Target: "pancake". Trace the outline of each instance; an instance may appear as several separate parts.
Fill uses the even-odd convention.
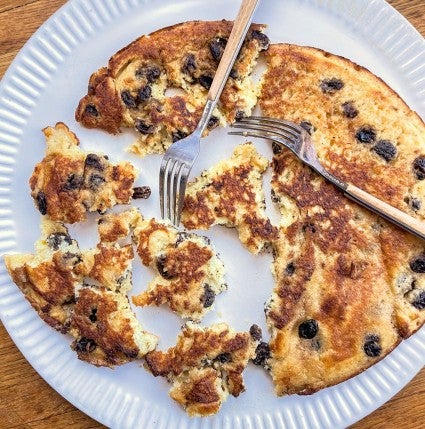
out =
[[[216,251],[207,237],[199,236],[191,233],[181,232],[166,222],[149,219],[150,220],[140,220],[134,231],[134,236],[137,247],[137,251],[144,265],[152,267],[156,270],[157,274],[144,292],[132,298],[135,305],[139,306],[167,304],[171,310],[183,318],[199,322],[208,311],[214,308],[214,303],[217,295],[227,289],[224,278],[225,268]]]
[[[110,133],[116,134],[123,128],[134,128],[138,135],[137,141],[130,147],[132,151],[142,156],[149,153],[162,153],[174,142],[191,133],[199,122],[206,100],[208,91],[231,30],[233,22],[223,21],[198,21],[186,22],[158,30],[151,34],[142,36],[112,56],[107,66],[100,69],[91,76],[89,81],[88,94],[82,98],[76,110],[76,120],[86,127],[103,129]],[[217,126],[232,122],[238,117],[249,115],[256,102],[256,87],[250,77],[259,52],[267,48],[270,42],[262,31],[264,26],[252,24],[223,92],[220,101],[209,122],[207,131]]]
[[[264,363],[270,370],[277,394],[309,394],[347,379],[363,371],[387,355],[394,347],[421,327],[425,319],[425,270],[424,243],[350,201],[338,190],[304,165],[288,150],[274,145],[272,196],[282,214],[278,239],[274,244],[274,260],[272,269],[275,280],[274,290],[266,308],[267,323],[271,330],[270,353]],[[352,183],[422,220],[423,179],[416,165],[425,151],[425,128],[423,123],[385,83],[366,70],[348,60],[316,49],[289,45],[272,45],[267,53],[268,69],[263,79],[260,106],[264,115],[294,121],[310,131],[321,162],[336,176]]]
[[[87,212],[104,212],[108,209],[118,204],[128,204],[133,194],[133,184],[136,177],[136,171],[132,165],[127,162],[122,162],[116,165],[110,163],[107,156],[93,153],[86,153],[79,148],[79,141],[75,134],[63,123],[57,123],[55,127],[48,127],[43,130],[46,138],[47,148],[45,158],[36,165],[29,182],[32,196],[36,206],[42,215],[46,215],[52,220],[67,223],[80,222],[86,220]]]
[[[184,226],[189,229],[207,229],[216,224],[237,228],[239,238],[249,251],[255,254],[260,252],[277,238],[277,229],[271,223],[265,213],[265,202],[262,187],[262,175],[268,166],[268,161],[256,151],[253,144],[247,143],[236,147],[231,158],[222,161],[203,173],[188,185],[181,219]]]
[[[203,328],[189,321],[183,328],[177,339],[177,344],[166,351],[155,351],[146,355],[146,365],[153,375],[166,377],[171,384],[170,396],[182,406],[190,416],[207,416],[217,413],[221,405],[230,394],[236,397],[245,390],[242,374],[250,359],[255,358],[255,350],[258,343],[258,337],[247,332],[235,332],[224,323],[213,325],[207,328]]]

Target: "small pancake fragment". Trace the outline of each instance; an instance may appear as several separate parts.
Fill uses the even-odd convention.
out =
[[[192,182],[188,183],[182,216],[182,222],[187,229],[207,229],[216,224],[236,228],[242,243],[254,254],[261,252],[264,248],[277,238],[277,228],[273,226],[265,213],[265,202],[262,187],[262,176],[268,165],[268,161],[258,153],[252,143],[246,143],[236,147],[230,159],[224,160],[215,166],[204,172]]]
[[[46,137],[47,148],[45,158],[36,165],[29,182],[32,196],[36,206],[42,215],[46,215],[52,220],[70,224],[86,220],[87,212],[103,212],[116,205],[129,203],[133,193],[133,184],[136,178],[136,170],[130,163],[124,162],[114,165],[109,162],[107,156],[93,153],[86,153],[79,148],[79,141],[64,123],[57,123],[55,127],[48,127],[43,130]]]
[[[133,296],[133,303],[139,306],[167,304],[171,309],[183,318],[198,321],[213,307],[216,295],[227,289],[224,277],[225,270],[223,264],[208,238],[191,233],[180,232],[168,223],[151,219],[140,221],[135,229],[133,234],[137,247],[137,251],[144,265],[154,267],[158,274],[149,284],[147,289],[138,296]]]
[[[246,332],[236,333],[224,323],[217,324],[207,328],[203,328],[188,321],[177,338],[177,344],[164,352],[156,351],[147,354],[146,359],[147,366],[154,376],[165,376],[172,385],[169,395],[182,406],[190,416],[207,416],[217,413],[221,405],[230,394],[236,397],[245,390],[242,374],[250,359],[255,358],[255,351],[258,341]]]
[[[190,134],[199,122],[213,78],[230,34],[233,24],[229,21],[191,21],[164,28],[139,38],[112,56],[107,67],[101,68],[90,76],[88,92],[80,101],[75,114],[77,121],[90,128],[101,128],[110,133],[117,133],[123,128],[133,128],[137,131],[138,139],[131,147],[132,151],[142,156],[151,153],[163,153],[173,142]],[[268,49],[269,41],[263,31],[264,25],[252,24],[221,96],[220,101],[207,126],[207,132],[217,126],[233,122],[236,118],[249,115],[257,100],[257,89],[250,76],[260,51]]]

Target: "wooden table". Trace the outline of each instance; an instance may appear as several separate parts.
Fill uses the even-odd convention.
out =
[[[70,427],[76,429],[102,428],[104,427],[82,413],[56,393],[30,366],[11,340],[0,322],[0,429],[29,428],[33,429]],[[48,17],[64,4],[66,0],[0,0],[0,77],[2,76],[17,53],[32,34]],[[425,367],[403,390],[390,401],[373,413],[351,428],[355,429],[378,428],[387,429],[417,429],[425,427]],[[390,0],[389,2],[411,22],[421,33],[425,36],[425,0]]]

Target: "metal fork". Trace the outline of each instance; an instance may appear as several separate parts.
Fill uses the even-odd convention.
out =
[[[242,128],[249,131],[233,132],[229,132],[229,134],[262,138],[283,145],[292,151],[297,157],[338,188],[349,198],[398,226],[424,240],[425,240],[425,223],[418,220],[362,190],[354,185],[341,180],[326,170],[320,163],[311,138],[307,131],[295,123],[283,120],[261,117],[252,117],[248,118],[244,118],[232,125],[235,128]]]
[[[192,167],[200,151],[200,140],[210,117],[218,101],[247,32],[255,10],[260,0],[243,0],[230,35],[207,96],[207,101],[200,121],[193,133],[183,139],[176,142],[165,152],[160,168],[159,183],[161,217],[170,219],[175,226],[179,225],[188,178]]]

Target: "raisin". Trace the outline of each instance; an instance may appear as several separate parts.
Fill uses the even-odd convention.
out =
[[[203,307],[206,308],[211,307],[213,304],[215,300],[215,294],[211,287],[207,284],[204,284],[204,293],[201,298],[201,302],[203,303]]]
[[[151,193],[151,188],[147,186],[143,186],[141,187],[137,187],[133,188],[133,193],[132,198],[135,199],[147,199],[150,197]]]
[[[300,338],[307,339],[311,339],[315,337],[317,335],[319,328],[317,321],[312,319],[310,319],[301,323],[298,328],[298,334]]]
[[[278,155],[278,154],[282,153],[283,149],[283,147],[282,145],[275,142],[272,142],[272,150],[274,155]]]
[[[220,354],[215,358],[215,362],[216,361],[223,364],[225,363],[232,362],[232,356],[229,352],[225,352]]]
[[[173,278],[175,274],[168,272],[168,271],[166,267],[167,256],[165,255],[159,255],[157,259],[156,266],[159,273],[163,278],[168,280]]]
[[[260,341],[262,337],[262,331],[260,327],[258,325],[254,324],[250,327],[249,334],[250,332],[250,335],[254,341]]]
[[[371,150],[373,151],[387,162],[388,162],[395,158],[397,154],[397,150],[393,143],[391,141],[387,140],[379,140],[376,144]]]
[[[89,316],[90,321],[93,323],[95,323],[97,320],[97,308],[92,308],[91,313]]]
[[[421,209],[422,203],[419,199],[415,197],[410,197],[412,198],[407,198],[406,197],[405,202],[410,205],[411,209],[416,212],[417,211]]]
[[[291,262],[286,266],[285,270],[285,274],[289,276],[292,276],[294,274],[295,270],[295,264],[294,266],[293,262]]]
[[[94,173],[90,175],[89,180],[89,186],[92,191],[96,191],[99,187],[100,186],[105,182],[105,178],[98,174]]]
[[[412,271],[416,273],[425,273],[425,253],[422,253],[410,261],[409,265]]]
[[[65,242],[68,246],[72,244],[72,240],[69,235],[63,232],[57,232],[49,235],[46,240],[49,247],[53,249],[55,251],[57,251],[61,245]]]
[[[256,365],[265,366],[266,362],[270,357],[270,348],[268,343],[264,342],[260,342],[256,348],[255,353],[255,358],[251,361]]]
[[[222,38],[218,38],[213,40],[210,44],[210,50],[211,54],[216,61],[220,61],[227,43],[227,39]]]
[[[70,260],[73,265],[76,265],[81,262],[82,262],[82,256],[78,254],[74,253],[68,251],[63,254],[62,257],[68,264]]]
[[[151,96],[152,90],[150,86],[148,85],[146,85],[139,89],[138,94],[138,101],[141,102],[148,100]]]
[[[381,354],[382,350],[381,346],[379,344],[379,337],[375,335],[371,335],[366,337],[366,340],[363,347],[365,354],[370,357],[377,357]]]
[[[211,76],[205,75],[201,75],[199,78],[199,82],[204,88],[209,89],[210,89],[213,79]]]
[[[89,353],[94,351],[96,347],[96,343],[91,339],[85,338],[87,337],[82,337],[76,342],[75,347],[75,351],[78,353]]]
[[[237,69],[232,68],[229,74],[229,78],[230,77],[233,79],[238,79],[239,75],[237,71],[235,70]]]
[[[412,303],[413,306],[419,310],[423,310],[425,307],[425,291],[421,291],[416,297]]]
[[[89,167],[94,169],[96,170],[103,171],[104,169],[101,159],[98,155],[91,153],[87,155],[85,161],[85,167]]]
[[[344,87],[344,82],[340,79],[336,78],[333,78],[329,79],[325,79],[320,83],[320,87],[323,93],[328,94],[333,94],[340,90]]]
[[[63,185],[62,189],[65,191],[70,191],[78,189],[80,189],[83,183],[83,177],[79,175],[72,173],[68,176],[66,183]]]
[[[147,79],[148,82],[151,83],[155,82],[160,76],[161,75],[161,71],[159,67],[155,66],[149,66],[145,68],[145,75]]]
[[[317,129],[308,121],[301,121],[300,123],[300,127],[307,131],[309,135],[313,135],[311,134]]]
[[[188,54],[190,55],[187,55],[182,67],[182,72],[191,76],[192,76],[195,71],[197,68],[195,56],[192,54]]]
[[[267,35],[257,30],[253,30],[251,33],[251,38],[259,41],[260,46],[261,50],[267,50],[270,44],[270,40]]]
[[[95,105],[91,103],[90,103],[86,105],[85,109],[85,113],[90,114],[88,115],[96,117],[100,114],[99,113]]]
[[[207,127],[208,129],[212,129],[218,126],[219,120],[219,118],[215,116],[211,116],[208,122]]]
[[[351,101],[347,101],[349,102],[346,102],[341,105],[344,116],[350,119],[352,119],[358,116],[358,111],[354,105]]]
[[[121,92],[121,98],[125,105],[129,108],[133,109],[137,108],[137,99],[127,90]]]
[[[246,116],[244,111],[242,110],[238,110],[235,115],[235,120],[238,121],[245,117]]]
[[[139,119],[138,118],[135,122],[135,126],[136,130],[145,135],[149,134],[153,134],[155,129],[153,125],[147,123]]]
[[[36,199],[36,201],[38,209],[42,215],[45,215],[47,212],[47,199],[45,193],[42,191],[41,191],[37,194]]]
[[[413,170],[415,175],[418,180],[424,180],[425,178],[425,157],[421,155],[421,157],[416,158],[413,163]]]
[[[172,142],[175,143],[175,142],[180,140],[186,137],[187,137],[188,134],[182,131],[178,130],[176,130],[176,131],[172,133]]]
[[[376,132],[374,128],[370,126],[364,126],[358,130],[355,136],[358,142],[368,144],[373,143],[376,139]]]

